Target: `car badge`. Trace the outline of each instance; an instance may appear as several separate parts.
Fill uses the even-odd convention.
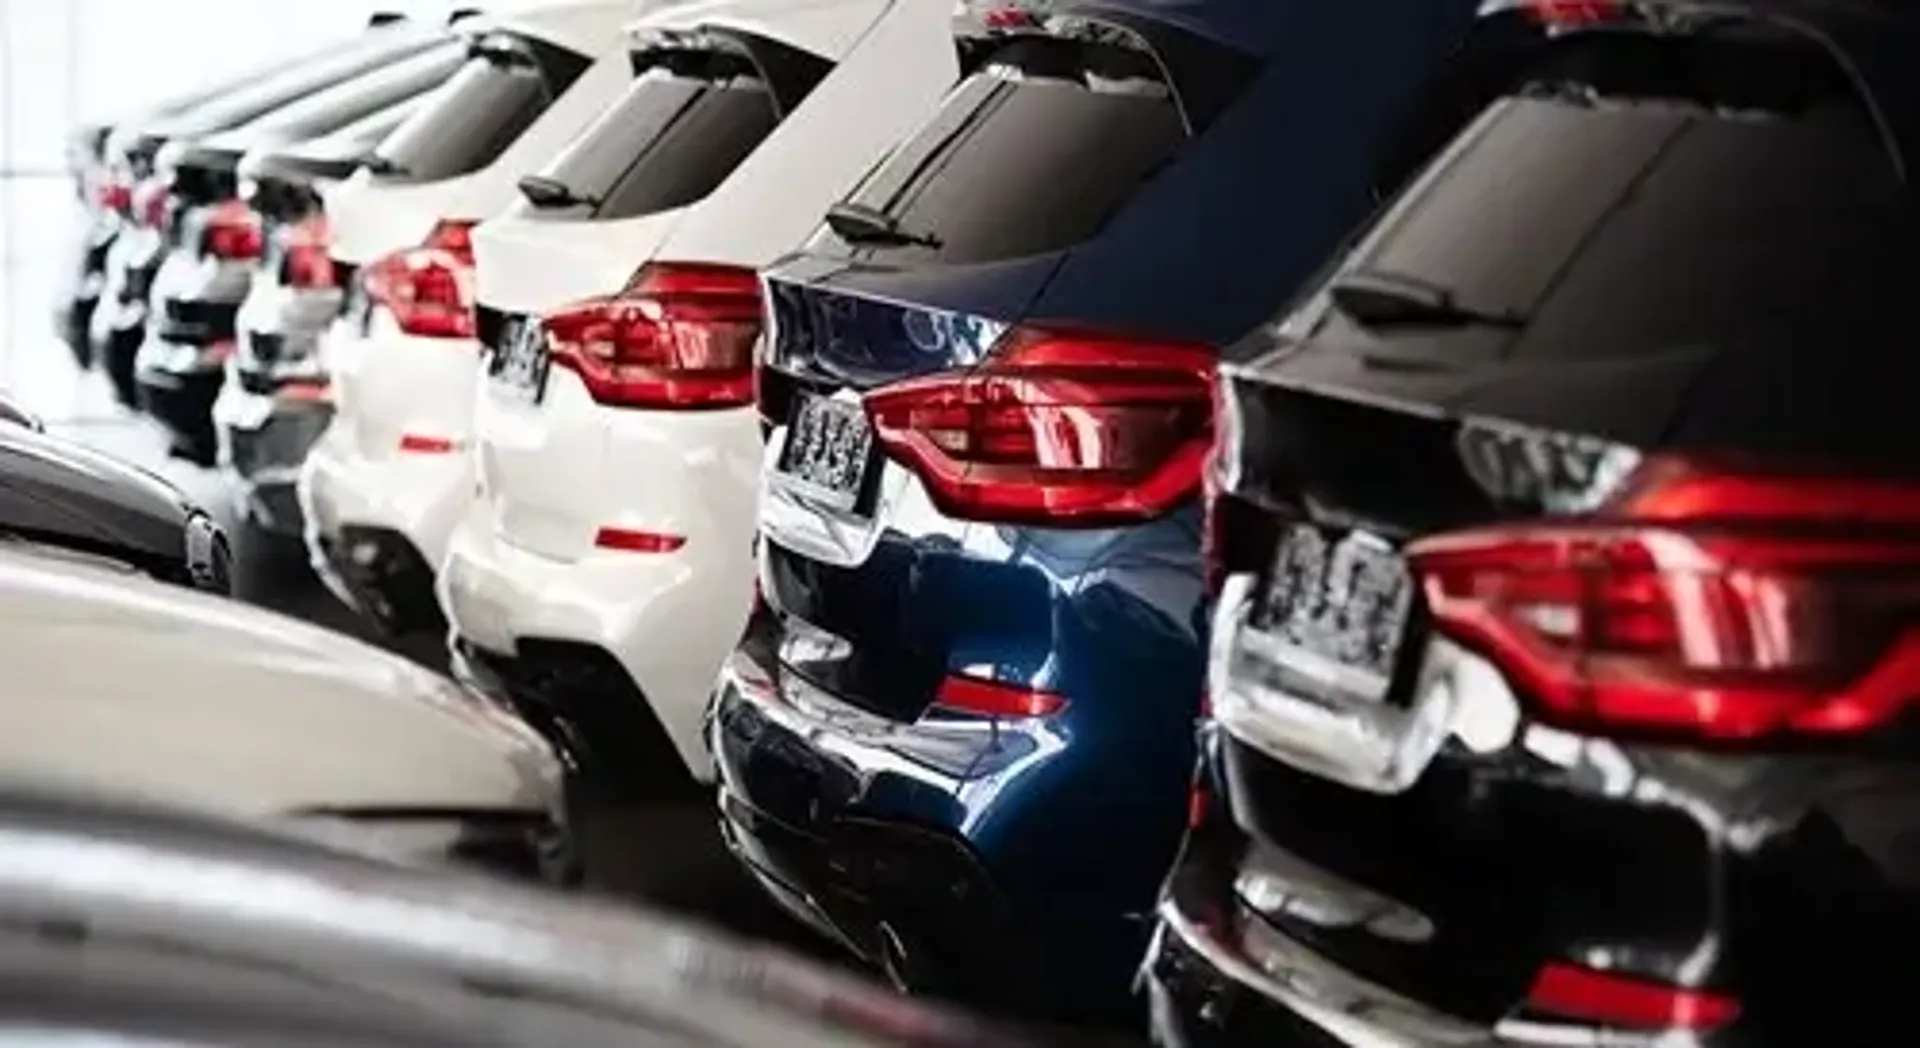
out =
[[[1603,503],[1641,458],[1635,449],[1599,438],[1494,420],[1471,418],[1463,421],[1455,436],[1455,449],[1468,476],[1492,499],[1500,503],[1538,507],[1547,512],[1568,513],[1588,511]]]

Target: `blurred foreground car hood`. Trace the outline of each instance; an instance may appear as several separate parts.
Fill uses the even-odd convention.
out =
[[[548,811],[557,797],[559,771],[550,749],[522,722],[411,662],[345,636],[245,604],[163,585],[131,573],[0,549],[0,661],[11,687],[0,707],[0,769],[58,783],[118,790],[250,816],[308,809],[501,809]]]

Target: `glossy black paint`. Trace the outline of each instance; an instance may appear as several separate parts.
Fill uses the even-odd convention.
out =
[[[225,538],[203,526],[206,515],[171,484],[145,471],[73,442],[16,425],[0,426],[0,530],[30,541],[94,554],[129,563],[160,578],[191,585],[225,574],[215,560],[224,557]],[[196,533],[207,541],[190,543],[188,535]],[[202,588],[222,589],[216,582]]]
[[[1914,24],[1856,4],[1720,4],[1746,32],[1688,38],[1684,18],[1645,35],[1562,39],[1584,76],[1608,77],[1606,58],[1625,46],[1633,86],[1595,108],[1549,92],[1496,104],[1409,188],[1293,308],[1233,347],[1223,393],[1234,422],[1219,452],[1213,532],[1226,584],[1216,628],[1233,629],[1268,575],[1281,528],[1303,523],[1332,538],[1361,530],[1394,544],[1459,527],[1559,514],[1608,483],[1599,459],[1655,451],[1730,451],[1913,474],[1905,450],[1914,421],[1903,383],[1904,292],[1920,274],[1905,252],[1916,225],[1910,181],[1891,177],[1893,159],[1912,157]],[[1477,653],[1433,632],[1416,612],[1387,708],[1419,710],[1441,683],[1455,691],[1434,752],[1377,781],[1333,752],[1330,730],[1285,753],[1257,730],[1307,702],[1347,715],[1358,704],[1326,694],[1256,706],[1217,679],[1199,781],[1206,799],[1168,886],[1150,972],[1160,1041],[1170,1045],[1249,1044],[1311,1011],[1345,1016],[1390,1037],[1493,1044],[1600,1043],[1622,1033],[1545,1022],[1522,1006],[1542,965],[1562,961],[1737,999],[1739,1017],[1696,1042],[1722,1047],[1866,1042],[1905,1022],[1904,977],[1919,961],[1920,738],[1910,718],[1858,740],[1717,745],[1571,733],[1538,722],[1523,690]],[[1370,323],[1345,311],[1328,288],[1368,270],[1443,282],[1463,306],[1518,322]],[[1674,109],[1656,68],[1721,70],[1686,84],[1705,104]],[[1830,103],[1867,85],[1894,137]],[[1455,267],[1408,273],[1406,261],[1452,236]],[[1461,208],[1459,186],[1544,204]],[[1737,124],[1714,104],[1765,97],[1776,109]],[[1816,225],[1802,226],[1771,203],[1827,201]],[[1838,41],[1859,77],[1810,73],[1801,60],[1831,66]],[[1505,222],[1516,234],[1476,254],[1474,236]],[[1724,293],[1767,280],[1768,295]],[[1644,5],[1685,16],[1694,4]]]

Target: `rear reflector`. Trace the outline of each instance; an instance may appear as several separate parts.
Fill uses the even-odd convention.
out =
[[[1578,730],[1732,741],[1777,734],[1828,735],[1868,730],[1901,715],[1920,691],[1920,484],[1896,480],[1838,477],[1657,456],[1644,462],[1594,515],[1488,527],[1419,540],[1407,548],[1437,630],[1490,657],[1516,685],[1541,720]]]
[[[1021,685],[989,680],[961,674],[950,674],[941,681],[933,704],[947,710],[997,717],[1030,718],[1051,716],[1064,710],[1067,704],[1064,697],[1054,693]]]
[[[1105,335],[1026,328],[1006,334],[990,361],[971,369],[912,379],[868,392],[863,400],[877,439],[888,455],[918,474],[944,512],[969,520],[1094,527],[1132,523],[1158,516],[1197,493],[1211,432],[1211,378],[1215,354],[1204,347],[1141,341]]]
[[[1705,1031],[1726,1025],[1739,1015],[1739,1003],[1728,996],[1557,962],[1546,965],[1537,975],[1526,1001],[1527,1010],[1554,1019],[1619,1029],[1654,1031],[1680,1030]]]
[[[552,364],[576,372],[594,401],[611,406],[671,410],[720,409],[752,405],[754,397],[753,351],[761,329],[759,282],[754,270],[721,265],[655,262],[644,266],[619,294],[567,305],[542,319]]]
[[[398,445],[399,451],[403,453],[426,454],[444,454],[453,452],[460,446],[458,441],[445,437],[409,433],[400,435]]]
[[[476,332],[472,291],[473,260],[470,233],[473,222],[447,220],[436,225],[422,245],[382,257],[367,266],[360,277],[368,298],[387,310],[404,333],[427,338],[473,338]]]
[[[1533,20],[1547,27],[1577,27],[1610,21],[1623,16],[1624,8],[1620,0],[1523,0],[1521,7]]]
[[[687,543],[684,536],[656,532],[604,527],[598,530],[593,544],[598,548],[639,553],[671,553],[680,549]]]
[[[330,384],[325,380],[303,381],[287,381],[275,389],[273,396],[276,401],[284,403],[328,404],[332,399]]]

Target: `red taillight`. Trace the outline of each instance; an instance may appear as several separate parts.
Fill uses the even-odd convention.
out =
[[[1064,710],[1067,704],[1065,698],[1059,694],[1018,684],[989,680],[961,674],[950,674],[941,680],[933,705],[949,710],[993,717],[1029,718],[1052,716]]]
[[[1616,19],[1623,14],[1623,7],[1619,0],[1524,0],[1521,7],[1533,20],[1547,27],[1575,27],[1596,24]]]
[[[1017,328],[1004,338],[993,359],[975,368],[913,379],[866,393],[865,405],[877,439],[888,455],[917,472],[942,510],[967,519],[1072,526],[1101,526],[1136,521],[1162,513],[1197,491],[1211,430],[1210,380],[1215,354],[1196,346],[1140,342],[1111,336]]]
[[[133,187],[129,200],[129,207],[132,219],[141,226],[152,229],[161,229],[166,225],[170,188],[166,180],[161,177],[149,177]]]
[[[336,273],[330,251],[330,228],[324,216],[313,216],[288,230],[282,271],[285,285],[293,288],[310,289],[331,288],[337,286]]]
[[[680,549],[687,543],[684,536],[660,532],[608,527],[602,527],[596,531],[594,544],[597,548],[638,553],[671,553]]]
[[[129,213],[132,205],[133,190],[130,185],[117,176],[108,175],[95,185],[95,203],[100,209],[123,214]]]
[[[554,311],[541,319],[552,363],[577,373],[595,402],[616,406],[664,409],[705,409],[749,406],[754,398],[753,352],[761,327],[759,284],[755,271],[730,266],[676,263],[648,263],[618,295],[577,303]]]
[[[434,338],[473,338],[476,331],[471,287],[473,263],[470,235],[471,222],[443,221],[435,226],[421,246],[387,255],[366,267],[362,279],[368,299],[389,311],[400,329],[409,335]]]
[[[1825,478],[1659,457],[1647,460],[1607,505],[1591,516],[1485,528],[1419,540],[1407,548],[1438,630],[1492,658],[1532,703],[1540,719],[1575,729],[1731,741],[1779,733],[1830,734],[1866,730],[1899,715],[1920,687],[1920,486],[1893,481]]]
[[[237,261],[257,259],[263,254],[263,232],[259,217],[245,204],[238,200],[229,200],[213,206],[206,216],[202,236],[202,248],[204,253],[216,258]]]
[[[1682,1030],[1704,1031],[1723,1026],[1736,1018],[1740,1007],[1735,999],[1707,991],[1677,987],[1639,978],[1559,962],[1547,964],[1536,977],[1527,998],[1526,1009],[1543,1017],[1619,1029],[1653,1031]]]

